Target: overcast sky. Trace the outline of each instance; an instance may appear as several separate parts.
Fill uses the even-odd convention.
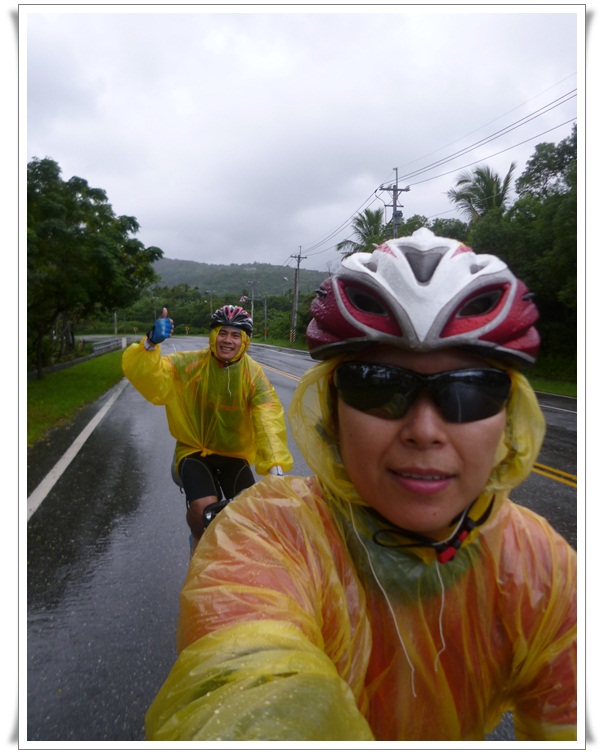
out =
[[[94,6],[46,6],[20,6],[20,41],[26,45],[26,71],[21,71],[21,98],[27,93],[27,159],[50,157],[59,164],[64,180],[76,175],[105,190],[116,214],[134,215],[140,223],[140,241],[162,248],[165,257],[217,263],[266,262],[293,266],[300,249],[305,267],[328,271],[339,257],[334,244],[350,236],[350,219],[362,209],[383,207],[390,219],[392,196],[379,187],[392,185],[397,167],[400,187],[411,187],[400,196],[404,216],[457,217],[446,195],[460,172],[485,163],[503,175],[514,160],[518,179],[538,142],[558,142],[570,135],[575,117],[584,107],[583,6],[499,6],[499,13],[486,6],[345,6],[338,12],[316,12],[330,6],[300,6],[298,14],[283,6],[246,6],[240,14],[227,5],[213,13],[199,6],[156,6]]]

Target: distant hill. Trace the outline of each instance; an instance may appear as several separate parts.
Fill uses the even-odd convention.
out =
[[[191,287],[197,287],[202,291],[211,291],[219,295],[238,293],[249,295],[252,288],[252,281],[255,281],[255,292],[258,296],[284,294],[293,289],[295,270],[292,268],[262,263],[221,265],[193,261],[162,258],[152,265],[160,278],[160,284],[171,288],[180,284],[187,284]],[[328,273],[300,268],[299,290],[301,294],[312,293],[328,275]]]

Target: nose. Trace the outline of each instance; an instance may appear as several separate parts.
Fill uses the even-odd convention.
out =
[[[447,441],[446,424],[437,407],[428,394],[424,393],[418,397],[401,420],[399,436],[404,444],[418,448],[427,448],[444,445]]]

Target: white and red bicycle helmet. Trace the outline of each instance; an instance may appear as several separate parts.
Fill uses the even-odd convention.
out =
[[[437,237],[428,228],[421,228],[410,237],[386,241],[371,253],[359,252],[346,257],[332,277],[323,282],[311,306],[312,319],[307,330],[307,341],[310,354],[314,359],[323,360],[337,354],[367,347],[368,343],[385,344],[422,352],[451,347],[457,347],[493,357],[513,366],[528,366],[535,362],[539,346],[539,336],[534,326],[540,315],[525,284],[515,277],[504,262],[492,255],[478,254],[459,241]]]
[[[226,305],[219,308],[212,314],[211,319],[210,329],[226,326],[235,328],[245,331],[251,338],[253,329],[253,323],[249,313],[240,306]]]

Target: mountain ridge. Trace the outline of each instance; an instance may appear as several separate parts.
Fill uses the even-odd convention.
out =
[[[293,290],[295,269],[266,263],[232,264],[214,264],[185,260],[162,258],[153,263],[153,267],[160,279],[160,284],[169,287],[185,284],[193,288],[197,287],[202,291],[222,295],[234,294],[249,295],[253,288],[256,296],[271,295],[283,295]],[[328,276],[327,272],[299,268],[299,294],[312,293]]]

